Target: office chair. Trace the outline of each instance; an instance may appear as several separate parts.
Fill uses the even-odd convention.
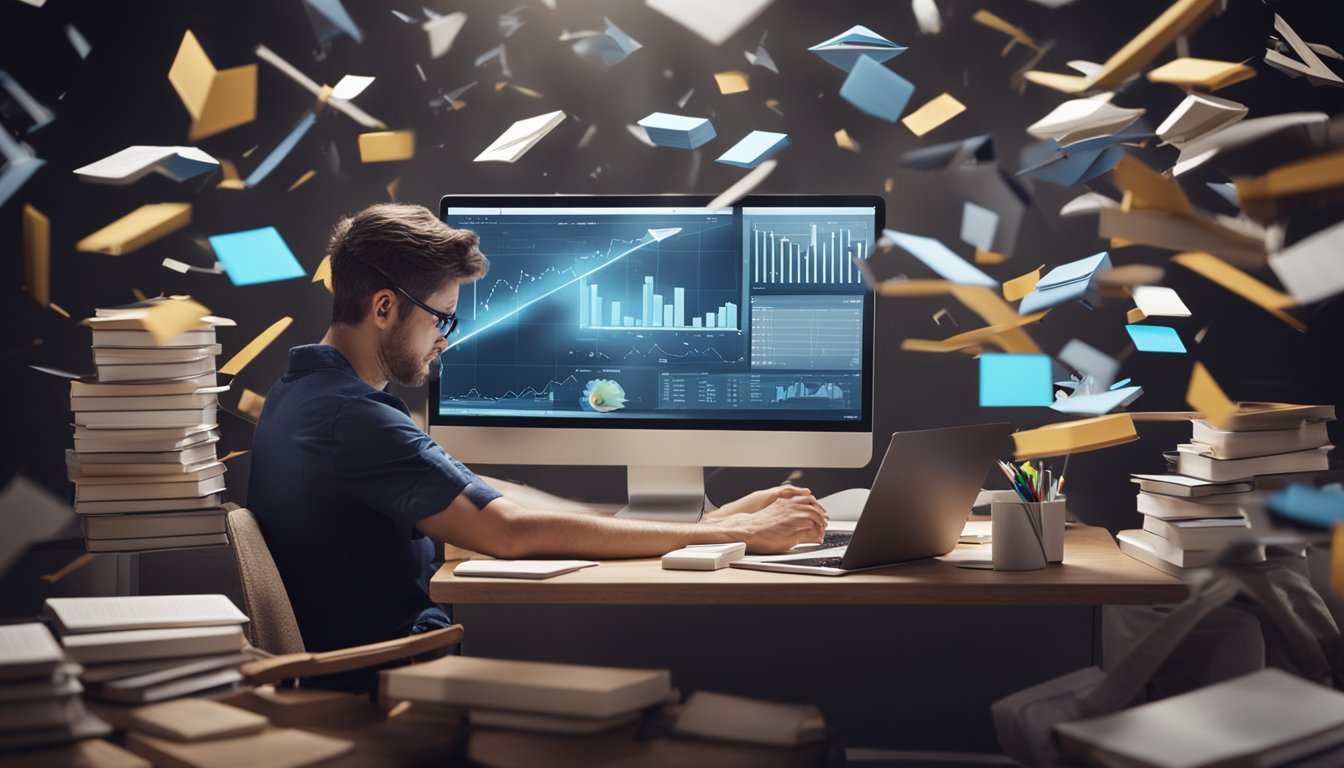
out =
[[[245,630],[249,642],[270,657],[242,664],[240,671],[249,684],[260,685],[290,678],[338,673],[413,657],[460,643],[463,636],[463,627],[457,624],[417,635],[320,653],[310,653],[305,650],[300,630],[282,580],[255,516],[245,508],[230,504],[226,519],[226,529],[242,586],[244,609],[250,620]]]

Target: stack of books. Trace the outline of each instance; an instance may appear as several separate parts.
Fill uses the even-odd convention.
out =
[[[666,702],[671,694],[670,671],[603,667],[456,656],[449,656],[436,660],[380,672],[381,697],[385,701],[404,700],[424,704],[465,708],[473,725],[549,733],[592,734],[634,723],[645,708]]]
[[[320,764],[349,753],[355,746],[351,742],[294,729],[271,727],[267,717],[216,701],[196,699],[184,699],[139,707],[125,713],[126,748],[158,765],[167,766],[211,766],[251,764],[287,768]]]
[[[121,703],[147,703],[197,694],[231,691],[242,678],[237,667],[250,659],[241,625],[249,620],[225,595],[172,595],[48,599],[43,609],[58,629],[66,656],[83,666],[81,678],[90,697]]]
[[[97,381],[71,381],[71,409],[74,414],[74,449],[67,452],[68,477],[76,484],[75,509],[80,514],[89,552],[130,552],[220,545],[227,543],[221,505],[225,468],[216,455],[218,393],[227,389],[216,384],[215,362],[221,348],[215,341],[215,328],[233,321],[208,315],[160,345],[144,326],[145,308],[162,299],[99,311],[88,322],[93,328],[93,351],[97,372]]]
[[[1233,558],[1248,561],[1263,559],[1263,550],[1250,544],[1259,525],[1253,524],[1263,506],[1263,490],[1290,482],[1301,474],[1328,470],[1329,443],[1325,424],[1334,418],[1334,407],[1268,403],[1245,403],[1218,428],[1204,420],[1193,420],[1192,442],[1178,446],[1175,456],[1175,475],[1133,475],[1131,480],[1140,486],[1136,509],[1145,516],[1142,529],[1117,533],[1121,551],[1174,575],[1218,562],[1231,544],[1247,543]]]
[[[82,739],[107,735],[112,730],[107,724],[87,712],[80,697],[83,689],[78,679],[79,665],[70,663],[46,627],[39,623],[0,626],[0,752],[69,743]]]

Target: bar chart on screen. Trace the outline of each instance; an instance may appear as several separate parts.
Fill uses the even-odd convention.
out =
[[[824,221],[809,221],[804,218],[772,211],[767,215],[752,215],[754,211],[744,211],[744,246],[750,254],[751,281],[753,286],[805,286],[809,288],[833,286],[857,286],[862,284],[862,278],[854,263],[855,259],[868,259],[873,246],[873,233],[870,225],[860,218],[843,214],[833,216]]]

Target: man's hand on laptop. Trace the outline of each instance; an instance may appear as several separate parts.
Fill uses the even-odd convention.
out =
[[[711,524],[724,526],[741,532],[749,552],[756,553],[786,552],[797,544],[816,543],[822,540],[827,522],[826,512],[808,489],[791,486],[780,486],[752,493],[721,507],[718,514],[728,514]]]

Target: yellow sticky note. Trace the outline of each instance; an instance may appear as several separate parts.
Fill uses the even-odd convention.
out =
[[[163,203],[144,205],[76,243],[77,251],[118,255],[130,253],[190,224],[191,220],[191,205],[187,203]]]
[[[293,322],[291,317],[286,316],[274,323],[250,342],[218,369],[219,373],[225,375],[236,375],[282,333]]]
[[[1196,362],[1192,371],[1186,396],[1187,403],[1202,413],[1205,419],[1220,430],[1230,417],[1238,411],[1238,406],[1229,399],[1202,363]]]
[[[257,65],[253,64],[218,71],[192,32],[188,30],[185,34],[170,70],[168,77],[193,120],[189,135],[193,141],[217,134],[228,129],[253,121],[256,115]]]
[[[1006,301],[1018,301],[1034,290],[1041,277],[1041,267],[1020,276],[1007,281],[1002,284],[1002,292]]]
[[[367,163],[397,161],[411,159],[414,155],[414,131],[406,130],[404,131],[388,131],[365,133],[359,135],[358,139],[361,161]]]
[[[838,130],[834,133],[835,142],[838,147],[845,150],[857,153],[861,151],[861,146],[850,137],[846,130],[842,128]]]
[[[1057,456],[1092,451],[1138,440],[1133,420],[1127,412],[1053,424],[1038,428],[1014,433],[1015,458],[1019,460]]]
[[[331,273],[330,255],[324,257],[315,270],[311,282],[322,282],[324,286],[329,292],[333,292]]]
[[[1240,63],[1186,57],[1176,59],[1152,70],[1146,75],[1150,82],[1164,83],[1211,92],[1254,77],[1256,73],[1252,68]]]
[[[974,261],[977,264],[996,265],[1004,262],[1008,258],[1005,254],[984,250],[977,247],[975,250]]]
[[[191,299],[179,298],[159,302],[147,309],[144,317],[139,320],[139,324],[148,332],[156,345],[164,345],[187,330],[199,327],[202,319],[210,314],[210,310]]]
[[[1296,301],[1289,295],[1276,290],[1224,261],[1208,253],[1192,252],[1171,257],[1173,261],[1199,274],[1260,307],[1297,330],[1303,331],[1307,326],[1284,310],[1297,305]]]
[[[912,113],[903,118],[901,122],[914,134],[921,137],[965,111],[967,107],[948,93],[943,93],[928,102]]]
[[[245,387],[239,399],[238,408],[239,412],[251,417],[259,420],[265,401],[265,397]],[[232,454],[230,456],[226,458],[232,458]]]
[[[734,70],[715,73],[714,78],[722,95],[727,95],[749,91],[749,79],[747,74],[741,71]]]
[[[25,282],[25,290],[38,304],[44,307],[50,305],[50,223],[47,217],[31,205],[24,204],[23,213],[23,227]]]

